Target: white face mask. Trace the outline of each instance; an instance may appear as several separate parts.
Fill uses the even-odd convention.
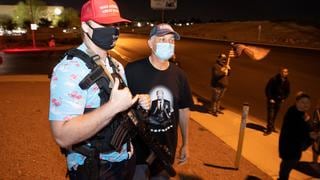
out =
[[[174,52],[174,44],[168,43],[157,43],[156,45],[156,49],[155,54],[159,59],[163,61],[167,60],[173,56]]]

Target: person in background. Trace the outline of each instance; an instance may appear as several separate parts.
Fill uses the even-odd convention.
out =
[[[52,34],[48,43],[48,46],[51,47],[55,47],[56,45],[55,38],[56,37]]]
[[[290,92],[290,84],[288,78],[288,68],[284,67],[282,67],[281,69],[280,67],[280,72],[270,79],[267,84],[265,88],[265,93],[267,100],[267,125],[266,130],[263,135],[269,135],[273,132],[276,132],[275,127],[275,121],[280,108],[285,99],[289,96]]]
[[[311,131],[310,135],[313,141],[312,146],[313,158],[312,162],[314,163],[312,164],[318,165],[318,159],[320,152],[320,98],[317,103],[317,105],[313,113],[313,115],[310,121],[309,122],[308,120]]]
[[[310,96],[302,92],[299,92],[296,97],[296,103],[290,107],[287,111],[284,117],[283,124],[281,128],[279,140],[279,153],[281,160],[279,175],[279,180],[288,180],[291,171],[298,163],[301,157],[303,151],[307,149],[311,145],[312,141],[309,134],[310,130],[309,125],[307,121],[310,120],[310,116],[307,113],[311,106]]]
[[[148,118],[148,122],[150,129],[152,135],[161,145],[167,149],[169,153],[168,158],[173,165],[177,146],[178,125],[180,126],[182,138],[182,145],[180,149],[179,163],[186,162],[188,155],[188,132],[189,110],[193,103],[190,87],[185,73],[175,65],[167,61],[174,55],[175,41],[180,39],[179,34],[168,24],[158,24],[152,28],[148,42],[151,52],[150,56],[127,64],[125,70],[129,88],[133,94],[149,93],[152,103]],[[156,158],[151,164],[147,161],[150,151],[146,145],[137,136],[133,141],[137,156],[137,162],[135,175],[134,179],[139,180],[150,179],[169,179],[169,175],[161,166]]]
[[[214,116],[218,116],[218,114],[223,114],[221,106],[221,100],[223,97],[227,89],[229,82],[230,71],[231,69],[227,62],[227,56],[224,54],[220,54],[217,59],[216,62],[212,68],[211,84],[212,90],[212,95],[211,102],[212,110],[211,108],[212,113]]]

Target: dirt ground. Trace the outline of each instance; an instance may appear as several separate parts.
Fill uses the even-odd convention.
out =
[[[35,179],[37,180],[50,179],[54,180],[65,179],[65,160],[54,141],[51,134],[48,119],[49,82],[0,82],[0,141],[2,145],[0,149],[0,180],[15,179],[24,180]],[[191,119],[190,123],[189,146],[189,151],[190,157],[187,163],[183,165],[175,165],[178,175],[173,179],[204,179],[209,180],[216,179],[229,180],[240,179],[273,179],[244,158],[241,159],[239,170],[233,170],[235,156],[236,152],[215,136]]]

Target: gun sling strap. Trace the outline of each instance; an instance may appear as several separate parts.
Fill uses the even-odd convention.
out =
[[[116,151],[120,152],[123,144],[129,142],[129,139],[125,139],[128,137],[126,129],[129,129],[123,121],[124,117],[120,114],[117,114],[109,124],[97,133],[96,135],[85,141],[72,146],[72,150],[81,154],[88,157],[94,155],[97,157],[96,155],[100,153],[106,153]],[[72,49],[67,51],[65,55],[69,61],[70,60],[76,57],[82,60],[91,71],[79,84],[80,88],[84,90],[89,89],[95,82],[99,88],[100,106],[108,101],[112,89],[108,86],[110,82],[104,73],[104,69],[94,61],[100,58],[97,54],[91,57],[89,55],[78,49]],[[109,63],[111,68],[113,69],[113,73],[119,72],[118,68],[108,56]],[[96,108],[86,108],[83,113],[87,113],[94,110]],[[126,147],[130,150],[130,144]],[[111,143],[105,143],[107,142],[113,142]],[[91,152],[95,150],[97,152]],[[87,146],[90,145],[90,148]]]

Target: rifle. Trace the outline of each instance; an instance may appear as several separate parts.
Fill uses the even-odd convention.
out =
[[[114,147],[117,152],[121,151],[122,145],[127,140],[134,137],[137,133],[140,137],[149,148],[152,152],[151,154],[152,158],[148,158],[147,163],[148,161],[149,165],[155,160],[154,154],[161,165],[167,172],[171,177],[175,177],[176,173],[170,162],[171,153],[167,147],[160,144],[152,135],[147,124],[146,113],[142,108],[129,108],[127,111],[121,112],[121,115],[124,120],[124,122],[119,125],[115,132],[110,144]],[[111,90],[114,83],[114,78],[118,78],[120,82],[119,83],[119,88],[121,89],[127,87],[123,80],[119,74],[115,72],[111,75],[109,72],[101,61],[99,57],[96,56],[92,58],[97,64],[92,70],[79,84],[81,88],[89,87],[98,81],[103,81],[106,83],[98,83],[101,85],[99,87],[102,92],[111,93]],[[112,63],[110,58],[108,55],[109,62]]]

